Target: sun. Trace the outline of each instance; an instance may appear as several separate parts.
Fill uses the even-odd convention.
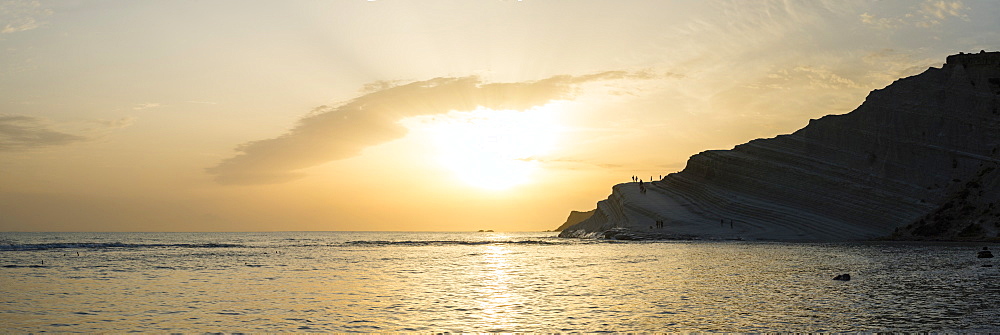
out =
[[[465,112],[453,111],[443,115],[415,117],[403,123],[410,128],[418,127],[428,133],[433,142],[437,161],[445,168],[453,172],[457,178],[468,185],[489,190],[504,190],[532,181],[532,176],[540,167],[539,156],[550,153],[555,144],[559,129],[554,112],[544,106],[523,111],[507,110],[495,110],[483,108]]]

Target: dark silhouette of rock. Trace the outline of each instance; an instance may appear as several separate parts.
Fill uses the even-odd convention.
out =
[[[983,249],[977,253],[977,258],[992,258],[994,257],[990,250],[989,251],[988,247],[983,247]]]
[[[833,280],[844,281],[850,281],[851,279],[851,278],[850,274],[842,274],[834,277]]]
[[[596,209],[592,210],[586,212],[572,211],[571,212],[566,221],[566,222],[559,226],[555,231],[563,231],[564,229],[569,227],[589,218],[593,215]]]
[[[646,230],[649,221],[665,218],[672,222],[665,232],[720,239],[735,238],[782,240],[860,240],[891,237],[898,239],[981,240],[1000,238],[1000,105],[1000,52],[950,55],[942,68],[930,68],[918,75],[897,80],[885,88],[872,91],[863,104],[848,114],[820,117],[792,134],[754,140],[729,150],[710,150],[692,156],[684,169],[647,186],[648,194],[641,194],[627,183],[616,185],[608,199],[600,201],[593,216],[564,230],[560,236],[584,236],[622,226],[633,231]],[[742,226],[724,230],[719,228],[719,218],[735,219]]]

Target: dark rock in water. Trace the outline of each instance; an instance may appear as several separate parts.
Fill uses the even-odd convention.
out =
[[[617,240],[640,240],[642,239],[638,237],[630,234],[618,234],[613,237]]]
[[[990,250],[989,251],[988,247],[984,247],[983,250],[979,251],[977,255],[977,258],[992,258],[994,257]]]
[[[617,236],[626,234],[629,230],[625,228],[613,228],[603,232],[603,237],[606,239],[617,239]]]
[[[635,232],[633,232],[626,228],[619,227],[617,228],[613,228],[602,233],[603,239],[624,240],[642,240],[647,239],[643,236],[641,236]]]
[[[843,281],[847,281],[851,280],[851,278],[850,274],[842,274],[834,277],[833,280]]]

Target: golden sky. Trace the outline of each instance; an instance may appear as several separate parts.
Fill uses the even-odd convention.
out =
[[[536,231],[556,228],[572,210],[589,210],[609,194],[611,186],[637,176],[645,180],[681,170],[689,156],[708,149],[726,149],[749,140],[791,132],[822,115],[848,113],[860,104],[869,91],[942,64],[948,54],[1000,49],[1000,1],[665,1],[430,1],[34,1],[0,1],[0,231],[273,231],[277,230]]]

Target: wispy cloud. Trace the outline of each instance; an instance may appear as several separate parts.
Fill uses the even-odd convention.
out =
[[[26,1],[9,0],[5,1],[0,1],[0,34],[9,34],[38,28],[44,23],[39,20],[52,14],[51,10],[43,7],[39,1]]]
[[[940,21],[945,20],[952,17],[956,17],[964,19],[968,17],[963,12],[968,9],[963,3],[962,1],[925,1],[921,6],[918,12],[926,22],[932,25],[940,24]]]
[[[162,105],[159,103],[143,103],[137,105],[132,108],[134,110],[142,110],[160,107]]]
[[[50,124],[44,120],[39,118],[29,116],[17,115],[0,115],[0,151],[9,151],[63,145],[89,140],[84,136],[76,135],[54,130]]]
[[[785,89],[792,87],[802,87],[828,89],[861,88],[865,87],[852,80],[844,77],[828,68],[819,66],[800,66],[790,69],[780,69],[768,75],[767,79],[761,81],[761,83],[748,85],[751,87]]]
[[[896,50],[887,48],[871,52],[861,58],[862,63],[855,66],[857,68],[864,68],[869,69],[865,75],[870,86],[884,85],[901,77],[914,75],[932,66],[940,66],[943,60],[935,58],[919,57],[916,52]]]
[[[225,184],[259,184],[287,182],[303,176],[297,170],[358,155],[364,148],[403,137],[408,130],[397,122],[407,117],[440,114],[452,111],[469,111],[479,108],[525,110],[556,100],[573,99],[578,93],[579,85],[591,82],[621,79],[649,79],[656,76],[650,74],[614,71],[580,76],[557,76],[537,81],[509,83],[486,83],[477,77],[437,78],[400,85],[396,82],[380,82],[366,85],[364,95],[338,106],[322,106],[315,109],[288,132],[276,138],[249,142],[236,147],[237,154],[206,170],[215,176],[217,182]]]
[[[32,116],[6,114],[8,115],[0,115],[0,152],[25,150],[66,145],[94,140],[108,136],[115,130],[130,127],[137,119],[133,117],[125,117],[113,120],[91,120],[56,124],[46,119]]]
[[[881,16],[866,12],[860,15],[860,20],[867,25],[880,29],[887,30],[910,26],[926,28],[932,27],[940,25],[945,21],[952,18],[967,19],[965,12],[969,9],[962,1],[956,0],[926,0],[905,13],[888,16]]]
[[[120,129],[125,128],[131,126],[135,122],[136,118],[131,116],[129,117],[124,117],[119,119],[113,120],[99,120],[94,122],[100,125],[106,129]]]

